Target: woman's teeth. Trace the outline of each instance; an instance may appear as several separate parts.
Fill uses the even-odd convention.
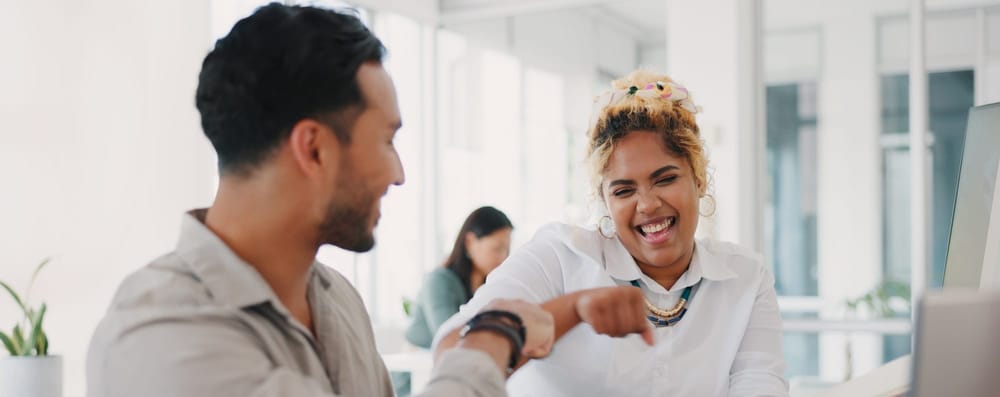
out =
[[[668,228],[673,224],[675,217],[671,217],[660,223],[642,225],[640,228],[643,233],[647,234],[659,232]]]

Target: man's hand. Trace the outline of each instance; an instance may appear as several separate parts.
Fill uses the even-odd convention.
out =
[[[528,358],[542,358],[547,356],[550,352],[555,339],[554,332],[554,323],[552,315],[539,306],[522,300],[510,299],[496,299],[486,305],[483,310],[499,310],[508,311],[518,315],[521,319],[525,330],[525,339],[521,356]]]
[[[646,310],[642,293],[639,288],[628,286],[598,288],[582,292],[575,304],[576,311],[581,320],[591,325],[597,334],[604,334],[614,337],[621,337],[634,333],[639,333],[648,345],[652,346],[654,342],[652,329],[646,317]]]

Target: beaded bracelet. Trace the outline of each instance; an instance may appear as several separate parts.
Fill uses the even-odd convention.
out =
[[[525,329],[522,321],[519,316],[511,312],[496,310],[491,310],[482,312],[473,317],[463,328],[460,333],[460,337],[464,338],[468,334],[472,332],[483,331],[491,331],[500,334],[509,340],[511,344],[511,355],[508,365],[507,372],[511,373],[520,359],[520,355],[525,339]]]

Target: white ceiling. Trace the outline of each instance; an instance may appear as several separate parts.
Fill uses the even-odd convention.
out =
[[[567,11],[592,13],[608,20],[611,25],[634,37],[640,44],[651,45],[661,44],[665,39],[666,0],[439,0],[439,20],[444,24],[482,19],[492,19],[537,13]]]
[[[656,34],[655,38],[651,38],[649,41],[661,43],[665,40],[666,30],[666,0],[628,0],[626,1],[610,1],[598,6],[607,14],[611,14],[621,18],[638,27],[643,31],[652,34]]]

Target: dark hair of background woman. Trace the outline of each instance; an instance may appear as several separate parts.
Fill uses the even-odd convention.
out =
[[[471,284],[471,277],[473,265],[468,253],[465,236],[471,231],[477,238],[481,238],[501,229],[513,228],[512,223],[504,213],[490,205],[475,210],[467,217],[457,237],[452,251],[443,266],[454,272],[460,278],[468,296],[472,297]]]

